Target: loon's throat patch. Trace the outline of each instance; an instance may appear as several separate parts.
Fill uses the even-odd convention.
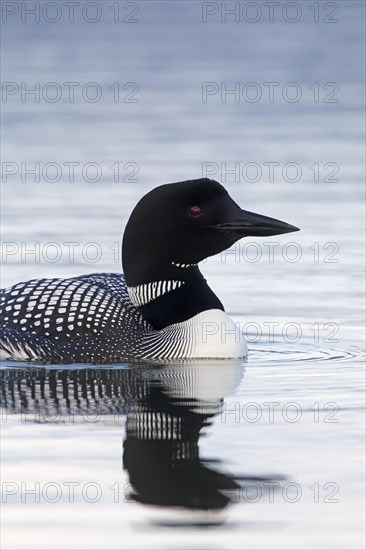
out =
[[[170,280],[166,281],[158,281],[144,284],[132,287],[128,287],[128,291],[131,301],[136,307],[140,307],[165,294],[180,287],[184,284],[184,281],[174,280]]]
[[[184,268],[184,269],[192,267],[196,267],[197,265],[196,263],[190,264],[184,264],[173,262],[172,261],[172,265],[179,268]]]

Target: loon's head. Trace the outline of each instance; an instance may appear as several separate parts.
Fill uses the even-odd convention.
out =
[[[228,248],[238,240],[247,236],[259,236],[264,237],[298,231],[298,228],[278,220],[243,210],[236,204],[222,185],[216,181],[205,178],[162,185],[147,193],[138,203],[131,214],[124,233],[122,254],[123,266],[127,284],[131,286],[157,278],[162,271],[173,265],[188,265],[197,263]]]

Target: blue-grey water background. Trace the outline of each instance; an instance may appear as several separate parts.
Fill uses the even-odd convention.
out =
[[[226,523],[210,528],[160,526],[147,518],[141,504],[113,500],[110,488],[117,481],[123,486],[129,481],[121,466],[124,425],[101,422],[24,422],[19,415],[7,413],[2,420],[2,479],[19,487],[17,494],[8,497],[2,513],[2,546],[7,549],[121,548],[306,549],[358,549],[364,547],[363,395],[363,278],[364,200],[363,181],[364,3],[360,1],[298,2],[283,15],[283,1],[270,22],[265,4],[259,2],[258,22],[245,21],[242,10],[237,23],[231,15],[223,23],[221,3],[163,1],[104,2],[82,14],[83,1],[75,9],[74,22],[70,22],[66,5],[60,1],[61,12],[43,12],[38,22],[19,12],[2,16],[2,81],[9,83],[2,105],[4,133],[2,151],[2,166],[2,287],[35,277],[64,277],[91,272],[120,270],[120,239],[130,211],[144,193],[158,184],[200,177],[210,168],[214,179],[225,180],[224,172],[239,163],[240,176],[226,175],[225,185],[235,200],[245,208],[285,220],[301,228],[301,232],[263,240],[253,239],[202,264],[202,270],[227,310],[241,326],[249,342],[250,353],[241,382],[225,396],[227,410],[239,411],[239,416],[216,417],[200,442],[200,455],[222,461],[224,469],[249,475],[282,474],[302,488],[300,498],[294,503],[283,497],[248,504],[243,497],[229,509]],[[21,498],[21,481],[30,488],[36,483],[98,483],[104,492],[100,502],[91,504],[78,491],[73,503],[64,494],[59,502]],[[255,403],[263,413],[256,423],[244,415],[247,403]],[[284,412],[289,403],[295,403],[301,418],[293,423]],[[28,89],[40,87],[39,102],[32,93],[21,97],[22,83]],[[220,95],[220,89],[233,90],[238,82],[240,95]],[[202,98],[203,83],[209,83],[212,94]],[[268,412],[268,403],[278,403],[272,420]],[[69,163],[75,163],[75,182],[69,176]],[[204,22],[202,9],[217,11]],[[70,82],[74,82],[75,101],[69,101]],[[95,90],[103,90],[99,101],[90,101]],[[269,82],[275,83],[273,101],[269,100]],[[274,164],[274,181],[270,181],[268,163]],[[298,181],[293,181],[298,165],[302,170]],[[316,503],[314,484],[319,484],[319,499]],[[245,18],[256,19],[252,6]],[[297,102],[291,101],[294,93],[302,95]],[[120,166],[119,179],[111,167]],[[333,500],[326,497],[338,486]],[[88,22],[100,13],[100,21]],[[253,102],[254,92],[263,96]],[[119,22],[113,22],[119,7]],[[120,96],[114,102],[118,83]],[[319,22],[313,21],[319,8]]]

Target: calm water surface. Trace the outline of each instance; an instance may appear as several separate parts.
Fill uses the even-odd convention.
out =
[[[2,183],[2,220],[3,254],[2,287],[35,277],[65,277],[83,273],[120,270],[120,240],[128,216],[138,199],[157,184],[202,176],[202,163],[216,163],[215,179],[224,180],[221,163],[240,164],[240,177],[227,176],[226,186],[233,198],[246,209],[282,219],[301,228],[295,235],[249,240],[201,264],[206,278],[246,336],[250,348],[249,360],[162,364],[70,365],[2,364],[2,479],[3,483],[2,546],[7,549],[122,548],[127,549],[360,549],[364,547],[364,475],[363,234],[362,53],[364,3],[341,1],[337,24],[313,23],[307,1],[302,3],[303,17],[294,25],[285,21],[223,24],[218,20],[201,23],[201,2],[139,2],[139,24],[113,24],[106,9],[100,22],[92,25],[76,17],[75,23],[22,23],[14,18],[3,25],[4,81],[22,83],[98,82],[103,90],[102,100],[91,104],[77,94],[75,102],[22,101],[14,94],[2,106],[7,135],[3,145],[3,161],[16,163],[20,171]],[[215,96],[202,103],[202,82],[226,82],[228,88],[238,82],[296,82],[302,91],[301,101],[221,101]],[[62,176],[56,183],[22,173],[21,162],[28,166],[58,163]],[[137,103],[114,103],[110,86],[117,81],[138,83]],[[337,83],[337,103],[314,102],[312,84]],[[103,176],[95,183],[83,180],[81,167],[90,162],[99,164]],[[302,167],[299,181],[287,181],[282,168],[290,162]],[[244,178],[242,167],[250,162],[263,171],[257,182],[250,169]],[[123,178],[115,183],[111,166],[118,161]],[[78,162],[72,183],[64,163]],[[271,182],[265,163],[278,163]],[[123,181],[132,168],[136,169],[135,182]],[[319,162],[319,182],[313,174]]]

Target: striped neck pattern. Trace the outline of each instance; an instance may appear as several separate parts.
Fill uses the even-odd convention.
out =
[[[140,307],[150,302],[167,293],[180,287],[184,284],[184,281],[174,280],[168,280],[166,281],[157,281],[136,286],[132,287],[128,287],[128,291],[131,301],[135,307]]]

